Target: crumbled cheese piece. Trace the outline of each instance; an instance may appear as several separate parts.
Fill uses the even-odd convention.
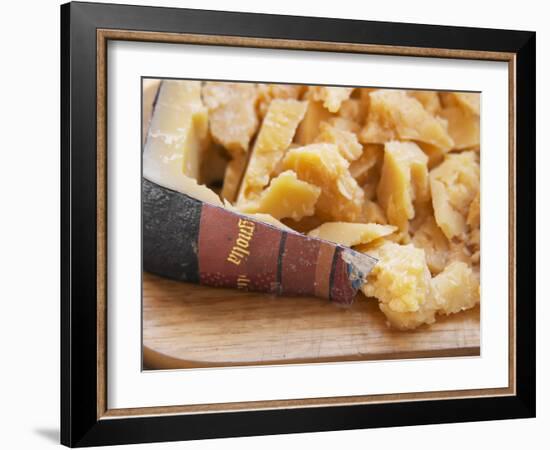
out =
[[[411,142],[403,142],[391,141],[385,145],[384,161],[377,193],[379,203],[385,211],[389,223],[397,226],[404,232],[408,231],[408,221],[415,216],[414,202],[421,203],[429,201],[429,189],[427,164],[428,158],[417,145]]]
[[[411,245],[402,245],[383,240],[378,246],[370,249],[368,254],[379,260],[369,275],[367,283],[363,285],[362,290],[367,297],[376,297],[379,301],[379,307],[393,326],[402,329],[411,329],[423,323],[433,323],[435,319],[435,309],[432,305],[431,298],[431,276],[425,260],[424,251]]]
[[[349,99],[354,88],[321,86],[313,86],[308,89],[312,99],[316,101],[322,101],[324,106],[329,112],[334,113],[338,112],[342,104],[345,100]]]
[[[480,144],[480,122],[479,117],[457,106],[451,106],[441,110],[439,114],[443,118],[448,122],[448,131],[453,140],[454,144],[453,149],[458,150],[479,148]]]
[[[387,220],[385,214],[383,210],[378,203],[369,199],[365,199],[365,204],[363,210],[363,214],[361,222],[370,223],[375,223],[385,225],[387,224]]]
[[[364,122],[366,115],[366,104],[361,99],[352,98],[342,101],[338,114],[339,118],[345,119],[353,122],[359,124]]]
[[[361,216],[364,203],[364,192],[348,171],[349,162],[341,156],[335,144],[319,143],[289,150],[283,161],[283,169],[290,169],[296,172],[299,178],[312,184],[319,186],[322,190],[316,206],[316,214],[325,220],[357,221]]]
[[[417,99],[423,106],[426,111],[431,114],[437,114],[441,107],[441,104],[438,93],[434,91],[408,91],[407,94],[412,97]]]
[[[471,204],[479,190],[479,181],[480,171],[476,153],[471,151],[454,154],[447,154],[444,162],[430,172],[430,184],[435,220],[448,239],[455,237],[464,240],[466,229],[466,217]]]
[[[444,270],[449,256],[449,242],[435,221],[435,219],[430,215],[422,224],[418,230],[413,235],[412,242],[416,247],[424,249],[428,266],[432,274],[436,274]]]
[[[417,144],[428,157],[428,167],[430,170],[440,164],[444,159],[446,152],[440,148],[433,145],[418,141]]]
[[[359,123],[347,118],[338,116],[334,117],[330,117],[327,122],[334,127],[340,130],[351,132],[356,134],[360,132],[361,126]]]
[[[297,100],[301,98],[302,94],[306,90],[306,86],[290,84],[257,84],[257,95],[258,99],[257,106],[257,110],[260,117],[264,117],[268,110],[271,101],[275,99],[293,99]]]
[[[273,169],[283,157],[291,142],[297,127],[305,113],[307,103],[294,100],[284,100],[276,99],[271,102],[255,142],[241,186],[238,198],[239,202],[243,203],[258,196],[264,187],[268,185]]]
[[[309,100],[305,115],[296,132],[295,142],[303,146],[313,143],[320,131],[320,124],[323,122],[329,121],[333,116],[320,102]]]
[[[453,148],[453,141],[447,132],[445,122],[426,111],[420,101],[399,90],[379,90],[370,93],[370,101],[369,112],[365,126],[359,136],[360,141],[366,143],[384,143],[394,139],[419,141],[434,145],[446,152]]]
[[[476,195],[470,204],[468,212],[467,223],[470,227],[475,228],[479,228],[480,224],[480,192],[478,191]]]
[[[234,83],[206,82],[202,90],[202,96],[205,104],[209,109],[209,121],[210,131],[214,141],[226,148],[234,156],[248,151],[249,144],[258,127],[258,120],[255,109],[257,94],[256,85],[247,83]]]
[[[361,156],[350,164],[350,173],[361,186],[370,181],[370,179],[374,177],[376,186],[378,182],[377,176],[374,172],[381,167],[384,156],[384,148],[382,145],[374,144],[364,144]]]
[[[290,218],[297,221],[301,220],[305,216],[310,216],[314,214],[315,204],[321,192],[320,188],[304,181],[299,180],[293,171],[289,170],[284,172],[272,179],[269,186],[265,189],[257,200],[253,200],[237,208],[241,211],[249,213],[267,213],[277,219]]]
[[[372,223],[327,222],[326,222],[325,223],[309,232],[309,236],[326,240],[350,247],[355,245],[366,244],[374,240],[388,235],[394,232],[397,228],[390,225],[383,225]]]
[[[480,293],[479,278],[469,266],[463,262],[456,261],[449,264],[444,271],[432,279],[432,294],[438,309],[438,313],[447,315],[455,313],[474,307],[480,301]]]
[[[231,202],[235,202],[244,171],[246,170],[247,159],[246,154],[241,154],[232,159],[227,165],[225,171],[223,184],[221,194],[223,198]]]
[[[442,101],[444,107],[454,106],[458,106],[467,112],[479,116],[480,114],[480,93],[471,93],[449,92],[444,92],[439,94]]]
[[[336,144],[340,153],[347,161],[353,161],[359,158],[363,152],[363,146],[358,142],[357,137],[354,133],[336,128],[325,122],[320,123],[320,132],[315,141],[318,142],[323,142]]]

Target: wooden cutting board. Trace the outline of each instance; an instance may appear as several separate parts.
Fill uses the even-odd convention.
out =
[[[440,317],[435,324],[406,332],[389,329],[375,299],[366,299],[361,293],[350,308],[339,307],[325,300],[306,297],[277,297],[226,289],[213,288],[174,281],[144,273],[143,282],[143,322],[144,368],[149,369],[173,369],[178,368],[318,362],[479,355],[480,329],[479,308],[446,317]]]

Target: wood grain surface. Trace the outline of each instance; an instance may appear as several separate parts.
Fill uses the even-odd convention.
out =
[[[446,317],[440,317],[435,324],[404,332],[389,328],[374,299],[366,299],[361,293],[350,308],[340,307],[325,300],[307,297],[277,297],[234,290],[213,288],[174,281],[144,273],[143,282],[143,319],[144,369],[167,369],[222,366],[301,363],[385,359],[479,355],[480,331],[479,308]]]

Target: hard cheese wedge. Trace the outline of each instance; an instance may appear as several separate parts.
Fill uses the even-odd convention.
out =
[[[207,111],[201,100],[201,84],[197,81],[163,81],[160,87],[144,149],[143,160],[144,177],[176,190],[183,174],[199,179],[201,154],[206,141],[208,128]]]
[[[302,295],[326,298],[334,302],[350,305],[375,263],[375,259],[347,248],[264,223],[255,216],[243,215],[220,205],[220,201],[212,198],[207,188],[189,182],[189,193],[179,193],[143,179],[143,267],[147,271],[179,280],[217,287],[225,287],[262,292],[278,295]]]
[[[144,143],[147,136],[150,121],[152,116],[153,108],[157,94],[161,81],[157,79],[144,79],[142,84],[143,92],[142,101],[143,109],[143,113],[142,117],[143,121],[142,126],[142,131],[143,141]]]

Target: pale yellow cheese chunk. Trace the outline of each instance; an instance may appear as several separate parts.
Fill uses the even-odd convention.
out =
[[[417,99],[407,95],[405,91],[395,90],[378,90],[370,93],[370,101],[369,112],[366,123],[359,136],[360,141],[366,143],[384,143],[394,139],[419,141],[428,143],[440,148],[445,152],[450,150],[453,146],[453,141],[447,132],[445,122],[429,113]]]
[[[479,191],[479,181],[480,171],[476,153],[471,151],[454,154],[447,154],[443,163],[430,172],[430,184],[434,213],[436,222],[448,239],[456,237],[464,240],[466,231],[466,219],[470,205]]]
[[[435,219],[430,215],[422,224],[418,230],[413,235],[412,242],[417,248],[421,248],[425,251],[427,264],[432,274],[436,274],[444,270],[449,256],[449,242],[435,221]]]
[[[367,105],[359,98],[350,98],[342,102],[338,114],[339,118],[349,120],[357,124],[361,124],[364,123],[367,111]]]
[[[466,110],[476,115],[480,115],[480,93],[454,93],[458,104],[462,106]]]
[[[157,79],[144,79],[142,83],[143,94],[142,99],[143,112],[142,117],[143,122],[142,125],[142,134],[143,142],[145,142],[153,110],[155,100],[157,95],[161,80]]]
[[[361,126],[359,123],[347,118],[342,117],[338,116],[328,118],[328,123],[334,127],[340,130],[351,132],[356,134],[360,132]]]
[[[448,122],[448,131],[454,142],[453,149],[458,150],[479,148],[480,144],[480,120],[479,116],[472,113],[457,106],[450,106],[443,109],[438,114]]]
[[[443,160],[446,153],[440,148],[433,145],[418,141],[417,144],[428,157],[428,167],[430,170],[440,164]]]
[[[457,106],[461,108],[465,111],[472,114],[479,116],[480,114],[480,94],[478,93],[445,92],[440,93],[441,100],[444,107]]]
[[[479,264],[480,260],[480,195],[479,190],[476,196],[470,205],[467,217],[467,223],[469,227],[468,242],[467,241],[468,247],[472,250],[471,262],[475,264]]]
[[[349,131],[341,130],[325,122],[320,123],[320,132],[314,141],[336,144],[340,153],[347,161],[353,161],[359,158],[363,152],[363,146],[358,142],[356,134]]]
[[[360,222],[369,223],[375,223],[385,225],[387,224],[387,220],[384,211],[377,202],[367,199],[366,198],[365,203],[363,210],[363,215]]]
[[[455,313],[474,307],[480,300],[480,289],[478,276],[465,262],[456,261],[449,264],[444,271],[432,279],[432,294],[438,309],[438,313],[447,315]]]
[[[381,167],[384,156],[384,146],[377,144],[364,144],[362,153],[359,158],[352,162],[349,169],[352,176],[361,186],[370,181],[375,181],[376,186],[378,182],[379,173],[376,173]]]
[[[320,131],[320,123],[328,121],[335,116],[329,112],[322,104],[321,102],[309,100],[308,103],[305,115],[296,132],[295,142],[300,145],[307,145],[313,143]]]
[[[297,127],[305,113],[307,103],[290,99],[286,100],[275,99],[271,102],[267,113],[264,119],[257,137],[243,179],[238,197],[238,201],[242,203],[257,197],[265,186],[269,183],[270,177],[274,169],[283,157],[293,138]]]
[[[224,175],[224,179],[221,194],[223,198],[231,202],[235,202],[239,188],[247,163],[247,159],[246,154],[242,154],[235,157],[227,164]]]
[[[323,102],[323,105],[329,112],[334,113],[338,112],[343,102],[349,98],[354,88],[323,86],[310,86],[309,91],[310,95],[313,100]]]
[[[374,240],[388,235],[394,232],[397,228],[390,225],[382,225],[374,223],[361,223],[339,222],[325,222],[325,223],[309,232],[308,236],[322,239],[340,244],[349,247],[362,244],[366,244]]]
[[[300,179],[320,187],[322,191],[316,205],[316,214],[324,220],[357,221],[361,216],[364,203],[364,192],[351,175],[348,169],[350,163],[342,157],[335,144],[319,143],[289,150],[283,161],[283,170],[292,169]]]
[[[302,85],[288,84],[264,84],[262,83],[257,85],[257,110],[260,117],[264,117],[269,107],[270,102],[275,99],[300,99],[307,87]]]
[[[475,227],[479,228],[480,224],[480,192],[478,191],[476,195],[470,204],[467,218],[467,222],[470,227],[475,228]]]
[[[170,81],[161,82],[146,141],[143,156],[143,174],[147,179],[163,186],[178,190],[182,174],[198,179],[202,151],[206,143],[208,127],[208,113],[201,99],[201,84],[197,81]]]
[[[374,297],[378,299],[380,308],[386,315],[392,324],[399,328],[413,328],[423,322],[429,323],[434,321],[435,311],[430,308],[428,315],[417,318],[412,314],[405,316],[399,316],[404,313],[413,313],[424,312],[423,305],[430,300],[430,286],[431,276],[425,260],[424,251],[411,245],[402,245],[383,240],[379,245],[369,250],[368,254],[379,260],[369,275],[367,283],[363,285],[362,290],[367,297]]]
[[[198,184],[196,180],[182,174],[181,179],[176,190],[196,199],[209,204],[243,214],[256,220],[287,231],[291,229],[270,215],[261,213],[246,213],[239,211],[229,203],[221,200],[219,196],[205,185]]]
[[[439,111],[441,107],[441,103],[437,92],[433,91],[421,91],[415,90],[413,91],[407,91],[407,94],[412,97],[417,99],[423,106],[425,110],[431,114],[435,114]]]
[[[367,253],[379,260],[361,291],[368,297],[376,297],[379,301],[379,306],[391,325],[399,329],[413,329],[423,324],[430,324],[436,321],[436,314],[452,314],[475,306],[480,299],[479,275],[463,262],[457,261],[452,262],[438,275],[432,278],[426,264],[424,251],[411,245],[401,245],[381,239],[375,246],[368,247]]]
[[[237,208],[241,211],[249,213],[267,213],[277,219],[288,218],[298,221],[304,217],[313,215],[315,210],[315,204],[321,192],[320,188],[304,181],[299,180],[293,171],[289,170],[284,172],[272,179],[269,186],[265,189],[257,200],[253,200]]]
[[[429,198],[428,172],[427,167],[428,158],[415,143],[391,141],[385,145],[384,161],[377,192],[378,200],[385,212],[389,223],[398,226],[401,231],[408,232],[409,221],[415,216],[414,202],[419,203],[426,202]]]
[[[258,120],[255,107],[257,95],[256,85],[248,83],[237,83],[205,82],[202,91],[202,96],[205,104],[209,109],[209,121],[210,131],[214,141],[225,147],[234,156],[248,151],[249,144],[258,127]]]

